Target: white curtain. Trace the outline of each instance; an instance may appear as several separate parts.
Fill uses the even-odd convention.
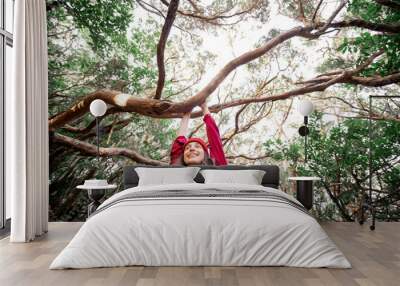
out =
[[[14,93],[5,101],[8,110],[6,114],[7,133],[6,148],[7,152],[6,157],[7,170],[6,175],[6,187],[11,188],[11,231],[10,242],[28,242],[48,231],[48,179],[49,175],[48,158],[48,76],[46,10],[45,0],[17,0],[15,4],[14,33],[14,62],[13,79]]]

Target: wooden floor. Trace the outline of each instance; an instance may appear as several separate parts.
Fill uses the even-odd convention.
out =
[[[253,285],[257,286],[266,285],[379,285],[387,286],[400,284],[400,223],[378,223],[376,231],[371,233],[367,225],[361,226],[355,223],[331,223],[323,224],[324,228],[350,261],[354,268],[348,270],[338,269],[314,269],[279,267],[132,267],[77,270],[48,270],[49,264],[73,236],[80,227],[82,223],[50,223],[49,233],[43,237],[29,244],[10,244],[7,237],[0,241],[0,286],[35,285],[69,286],[82,285],[138,285],[142,286],[151,285],[165,285],[169,286],[188,285]]]

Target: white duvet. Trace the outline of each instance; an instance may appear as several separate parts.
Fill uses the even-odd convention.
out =
[[[104,267],[135,265],[156,266],[283,266],[350,268],[350,264],[313,217],[288,204],[255,198],[216,198],[210,197],[158,198],[124,201],[112,204],[116,200],[133,192],[180,190],[192,190],[205,191],[209,189],[221,191],[260,190],[298,202],[295,199],[276,189],[251,185],[227,184],[193,184],[135,187],[116,194],[103,203],[99,208],[109,205],[109,207],[89,218],[72,240],[51,264],[50,269]]]

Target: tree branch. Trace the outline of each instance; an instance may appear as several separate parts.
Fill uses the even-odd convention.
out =
[[[319,28],[318,32],[315,33],[314,36],[319,36],[323,34],[330,26],[334,19],[347,3],[349,1],[347,0],[341,0],[340,4],[339,5],[336,9],[331,15],[328,19],[326,23],[321,27],[323,28]]]
[[[53,130],[60,127],[73,120],[85,114],[88,110],[91,101],[97,98],[103,99],[106,102],[115,106],[114,112],[135,112],[139,114],[156,118],[180,118],[183,112],[182,103],[173,103],[169,101],[161,101],[150,99],[139,98],[113,91],[107,90],[100,90],[89,95],[66,111],[56,115],[49,119],[49,128]],[[378,87],[400,82],[400,72],[383,77],[362,77],[350,76],[344,71],[343,73],[333,77],[318,79],[318,83],[314,83],[279,94],[271,96],[244,98],[220,104],[216,104],[209,107],[210,111],[214,113],[218,112],[224,109],[245,104],[251,103],[272,101],[283,100],[291,97],[313,92],[322,91],[331,86],[338,83],[349,83],[372,87]],[[194,118],[202,116],[202,112],[195,112],[190,116]],[[172,107],[178,112],[165,112]]]
[[[270,107],[267,112],[264,112],[267,103],[263,103],[255,114],[255,117],[254,117],[243,126],[239,128],[239,124],[238,122],[240,114],[241,114],[248,105],[248,104],[243,107],[236,113],[235,120],[235,129],[232,131],[230,131],[226,132],[230,135],[227,135],[222,138],[223,144],[223,146],[225,146],[237,135],[245,132],[249,130],[250,128],[269,115],[272,109],[273,105],[271,103]]]
[[[315,22],[316,17],[319,9],[320,9],[321,3],[322,5],[323,0],[320,0],[318,4],[317,5],[316,9],[314,11],[311,22]]]
[[[399,72],[383,77],[380,76],[370,77],[358,77],[354,76],[350,78],[347,82],[348,83],[361,85],[371,87],[379,87],[387,85],[394,83],[399,83],[400,81],[400,72]]]
[[[389,0],[374,0],[374,1],[383,6],[385,6],[400,11],[400,3],[398,2],[393,1]]]
[[[222,13],[217,13],[214,15],[210,15],[208,16],[203,13],[199,13],[199,8],[194,7],[196,11],[194,12],[192,11],[180,10],[176,11],[183,16],[185,16],[197,19],[209,23],[207,24],[218,25],[223,25],[217,20],[223,20],[232,18],[244,15],[245,14],[249,13],[255,9],[262,4],[262,1],[258,0],[253,3],[249,8],[228,15],[224,14],[230,10],[223,11]],[[168,1],[164,0],[161,0],[162,3],[167,6],[169,5]]]
[[[56,115],[49,119],[49,128],[54,129],[58,128],[73,120],[82,116],[89,111],[89,107],[91,102],[96,99],[101,99],[108,104],[115,106],[114,112],[119,111],[137,112],[139,114],[156,117],[169,108],[172,103],[168,101],[163,101],[146,98],[140,98],[136,97],[116,91],[103,89],[96,91],[88,95],[76,103],[67,110]]]
[[[299,14],[298,19],[305,23],[306,21],[305,12],[304,14],[304,9],[303,5],[302,0],[298,0],[298,4]]]
[[[220,71],[206,86],[195,95],[182,102],[174,103],[170,101],[136,97],[113,90],[99,90],[90,94],[67,110],[52,117],[49,121],[49,128],[54,129],[62,126],[68,122],[84,115],[89,109],[90,103],[95,99],[102,99],[107,103],[116,106],[122,111],[135,112],[147,116],[161,118],[166,118],[181,117],[181,113],[188,112],[194,107],[201,104],[222,82],[230,73],[238,67],[247,63],[263,55],[281,43],[293,37],[302,35],[312,30],[312,27],[296,27],[275,37],[267,42],[262,46],[251,51],[245,53],[229,62]]]
[[[240,66],[248,63],[262,56],[283,42],[295,37],[315,38],[318,36],[310,32],[315,30],[315,26],[296,27],[284,32],[268,41],[263,45],[239,56],[227,63],[214,77],[207,85],[196,94],[184,101],[180,102],[172,102],[170,101],[136,97],[113,90],[99,90],[90,94],[67,110],[56,115],[49,120],[49,128],[54,129],[62,126],[71,121],[84,115],[89,109],[89,105],[93,100],[98,98],[115,107],[115,109],[121,112],[135,112],[147,116],[158,118],[178,118],[182,116],[182,113],[187,112],[207,99],[218,87],[231,72]],[[281,100],[294,96],[319,91],[323,91],[330,86],[337,83],[349,83],[377,87],[399,82],[400,76],[398,73],[383,77],[356,77],[351,72],[345,71],[337,71],[334,76],[325,77],[321,76],[311,81],[306,86],[299,88],[273,96],[252,98],[239,99],[231,102],[215,105],[210,108],[210,111],[217,112],[223,109],[248,103]],[[343,26],[354,25],[354,22],[343,22],[331,23],[327,26],[331,27],[339,24]],[[201,116],[201,112],[194,112],[191,117],[197,117]],[[324,27],[318,31],[323,31],[326,24],[320,23],[316,26]],[[377,29],[379,27],[375,26],[373,28]]]
[[[167,111],[171,113],[180,112],[186,112],[205,101],[207,97],[217,89],[217,88],[230,73],[234,70],[240,66],[248,63],[256,59],[265,54],[269,51],[283,42],[287,40],[296,36],[301,36],[305,35],[311,31],[313,27],[303,27],[299,26],[291,29],[279,35],[268,41],[263,45],[251,51],[245,53],[232,60],[226,64],[208,84],[195,95],[191,97],[185,101],[172,105]]]
[[[99,154],[101,157],[118,156],[123,156],[131,159],[138,163],[141,163],[149,165],[167,165],[167,163],[145,157],[133,150],[125,148],[111,147],[113,148],[105,148],[101,147],[99,150]],[[53,141],[69,146],[85,154],[96,156],[97,154],[97,148],[95,145],[75,139],[59,134],[54,134]]]
[[[164,52],[167,39],[176,16],[176,14],[179,4],[179,0],[171,0],[166,17],[158,45],[157,46],[157,61],[159,74],[158,72],[158,80],[156,92],[154,99],[160,99],[162,91],[164,86],[165,80]]]
[[[332,23],[328,26],[335,28],[356,27],[362,28],[370,30],[379,32],[388,33],[399,34],[400,32],[400,24],[394,24],[374,23],[365,21],[361,19],[348,19],[350,20],[346,20]]]

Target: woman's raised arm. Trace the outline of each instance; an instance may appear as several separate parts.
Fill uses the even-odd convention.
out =
[[[180,164],[181,157],[183,153],[183,147],[187,140],[186,137],[187,133],[188,135],[188,131],[190,116],[191,112],[189,112],[184,114],[181,120],[180,125],[178,132],[177,137],[174,141],[171,147],[170,156],[170,163],[171,165]]]
[[[203,111],[204,116],[203,120],[206,126],[206,130],[210,149],[210,157],[214,160],[216,165],[227,165],[227,161],[223,149],[222,142],[220,136],[219,130],[215,122],[210,113],[206,102],[200,105],[200,106]]]
[[[189,123],[191,112],[187,112],[189,113],[184,113],[183,117],[182,118],[180,123],[180,127],[178,133],[178,137],[181,136],[187,137],[186,136],[188,133],[188,129]]]

